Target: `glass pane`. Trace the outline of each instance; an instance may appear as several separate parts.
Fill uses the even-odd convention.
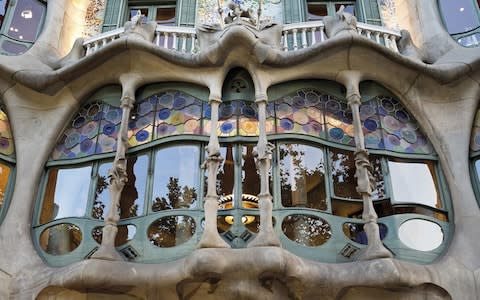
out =
[[[351,112],[346,103],[332,97],[326,103],[325,121],[327,125],[328,139],[334,142],[350,145],[354,146],[354,135],[353,120]]]
[[[159,219],[153,223],[149,226],[147,234],[150,241],[153,245],[160,247],[174,247],[182,244],[188,241],[192,237],[195,232],[195,222],[192,217],[186,216],[167,216]]]
[[[9,0],[0,0],[0,29],[2,25],[9,2]]]
[[[103,104],[103,112],[102,119],[100,125],[97,145],[96,146],[95,153],[106,153],[115,151],[117,147],[118,134],[120,129],[120,125],[122,117],[122,109],[118,107],[111,106],[107,104]]]
[[[167,91],[158,95],[159,99],[155,124],[155,139],[176,134],[201,134],[201,129],[200,122],[202,114],[202,101],[194,97],[179,91]]]
[[[75,225],[67,223],[55,225],[44,230],[41,234],[39,240],[41,248],[47,253],[51,255],[63,255],[73,251],[79,246],[82,240],[82,233],[79,228]]]
[[[84,216],[87,202],[92,170],[91,165],[86,167],[67,169],[61,169],[53,168],[49,170],[48,177],[40,220],[41,225],[52,220],[69,217],[80,217]]]
[[[133,239],[136,233],[136,226],[134,225],[128,224],[130,225],[119,225],[117,226],[118,230],[115,240],[115,247],[117,247],[121,246],[125,244]],[[101,244],[103,235],[102,227],[98,226],[100,227],[95,227],[92,231],[92,237],[97,243]]]
[[[259,136],[258,119],[258,107],[256,103],[252,103],[241,101],[239,109],[240,109],[239,124],[239,135],[246,136]]]
[[[141,14],[144,15],[141,22],[144,23],[146,23],[148,19],[148,13],[149,9],[146,7],[142,7],[144,8],[130,8],[129,19],[130,20],[139,13],[138,12],[139,10]]]
[[[405,222],[399,227],[398,234],[401,241],[407,246],[413,249],[423,251],[429,251],[433,250],[437,248],[442,244],[444,235],[441,227],[437,224],[433,222],[425,220],[417,219],[413,219]]]
[[[328,15],[327,4],[308,4],[308,20],[310,21],[319,20],[323,17]]]
[[[335,11],[337,12],[343,4],[344,8],[344,12],[349,13],[353,15],[355,15],[355,6],[354,4],[344,3],[338,3],[340,4],[335,4]]]
[[[120,218],[123,219],[138,216],[143,214],[148,165],[148,155],[143,155],[141,156],[132,156],[127,158],[127,176],[128,180],[123,188],[120,201]],[[108,162],[100,165],[98,170],[97,185],[95,192],[95,197],[92,209],[92,217],[96,219],[103,220],[108,214],[110,203],[110,197],[108,172],[112,167],[112,163]]]
[[[257,196],[260,192],[260,177],[257,170],[253,153],[254,145],[243,145],[242,148],[242,207],[247,208],[258,208],[258,198]]]
[[[217,174],[216,189],[217,193],[220,197],[219,208],[222,209],[228,209],[234,206],[233,196],[234,190],[234,175],[235,161],[234,157],[236,157],[235,149],[233,145],[229,144],[229,145],[221,147],[220,151],[221,155],[224,159],[221,165]],[[207,182],[208,178],[206,175],[205,179]],[[205,189],[207,188],[207,184],[205,182]]]
[[[480,43],[480,33],[474,33],[469,35],[468,35],[458,39],[458,43],[466,47],[474,47],[479,45]]]
[[[387,96],[378,96],[378,111],[383,131],[383,138],[384,148],[387,150],[406,153],[411,153],[428,154],[433,152],[433,147],[426,137],[421,131],[418,123],[404,107],[394,98]]]
[[[302,89],[283,97],[275,102],[275,106],[277,121],[277,133],[295,133],[306,134],[318,137],[325,137],[325,129],[324,114],[325,102],[331,97],[327,95],[323,95],[318,91],[310,89]]]
[[[138,216],[142,215],[144,210],[144,202],[149,160],[147,155],[140,156],[135,156],[127,157],[127,181],[122,191],[120,202],[120,219]]]
[[[362,217],[363,209],[363,205],[362,201],[354,202],[339,200],[332,199],[332,213],[335,215],[350,218],[354,218],[361,219]]]
[[[279,146],[280,148],[280,159],[279,163],[280,169],[281,197],[283,206],[290,207],[305,207],[323,210],[327,210],[327,205],[325,187],[325,169],[323,153],[322,149],[300,144],[283,144]]]
[[[103,220],[106,218],[109,209],[110,201],[110,195],[108,187],[109,186],[108,171],[112,168],[112,163],[111,162],[107,163],[104,163],[99,166],[97,177],[97,183],[95,192],[95,196],[92,208],[92,217],[96,219]]]
[[[450,34],[457,33],[465,32],[473,29],[480,26],[480,22],[474,6],[474,3],[470,0],[440,0],[440,6],[445,23],[447,29]]]
[[[189,208],[196,206],[200,167],[199,158],[199,146],[185,146],[175,146],[162,149],[156,152],[155,158],[155,162],[152,205],[152,210],[156,211],[168,209]]]
[[[9,176],[11,171],[10,167],[0,163],[0,210],[3,206],[5,201],[6,191],[8,186]]]
[[[24,0],[22,1],[18,1],[14,12],[13,18],[9,26],[7,34],[9,36],[16,39],[31,42],[35,42],[43,16],[45,12],[45,7],[40,1],[34,0]]]
[[[175,16],[175,8],[157,8],[156,11],[156,20],[158,24],[170,26],[174,26],[176,21]]]
[[[233,101],[229,102],[224,102],[220,104],[219,109],[219,117],[217,127],[217,135],[222,137],[225,136],[233,136],[237,135],[237,120],[239,112],[239,108],[240,104],[238,101]],[[204,110],[204,134],[209,135],[211,128],[211,108],[209,105],[208,108]]]
[[[356,191],[355,164],[353,152],[346,151],[335,149],[330,149],[329,152],[332,180],[335,196],[342,197],[348,199],[361,199],[360,194]],[[381,157],[371,156],[370,161],[372,168],[371,172],[375,182],[371,197],[374,200],[380,199],[385,197],[384,182],[381,167]]]
[[[352,152],[343,151],[341,150],[331,149],[329,152],[330,156],[331,170],[331,174],[333,181],[334,194],[337,196],[349,199],[354,198],[360,198],[360,195],[356,191],[355,166],[353,154]]]
[[[6,40],[2,42],[2,50],[9,54],[18,54],[18,55],[26,52],[28,48],[25,45],[16,43]]]
[[[128,130],[129,146],[135,146],[147,143],[151,141],[153,137],[153,130],[154,120],[156,112],[155,110],[157,105],[157,95],[149,97],[136,105],[131,113],[131,116],[129,121]]]
[[[316,216],[304,215],[292,215],[285,217],[282,223],[282,229],[284,234],[291,240],[299,244],[312,247],[321,245],[328,241],[332,234],[330,226],[326,221]]]
[[[343,226],[343,231],[346,236],[351,240],[358,243],[366,245],[368,244],[368,239],[366,233],[364,229],[364,224],[356,223],[344,223]],[[379,227],[379,231],[380,239],[382,240],[386,237],[388,230],[387,226],[383,224],[379,223],[378,225]]]
[[[437,180],[434,170],[434,162],[416,163],[412,163],[397,161],[389,161],[388,163],[392,186],[392,203],[417,203],[438,208],[441,208],[441,202],[439,192],[438,193]]]

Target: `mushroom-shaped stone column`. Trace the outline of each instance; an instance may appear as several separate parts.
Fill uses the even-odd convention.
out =
[[[259,136],[257,145],[254,151],[257,169],[260,176],[260,193],[258,196],[259,200],[260,218],[260,226],[258,235],[248,244],[248,247],[267,246],[280,246],[280,243],[273,229],[272,218],[272,196],[269,190],[269,171],[271,166],[272,152],[274,148],[274,145],[268,142],[266,132],[266,117],[267,95],[256,95],[256,102],[258,106],[259,130]]]
[[[116,260],[125,260],[116,250],[115,245],[115,239],[118,231],[117,224],[120,218],[120,212],[119,210],[122,191],[128,179],[126,169],[127,160],[125,154],[128,147],[128,124],[130,117],[130,113],[135,102],[135,92],[137,87],[141,80],[140,76],[133,74],[125,74],[120,76],[120,81],[122,85],[122,96],[121,100],[122,118],[118,136],[121,137],[117,141],[116,155],[111,168],[108,173],[109,183],[108,187],[110,192],[110,205],[105,224],[102,230],[102,242],[100,248],[90,257],[95,259]]]
[[[201,239],[197,245],[197,248],[227,248],[231,247],[219,236],[217,229],[217,219],[218,203],[219,197],[216,190],[217,173],[223,158],[220,153],[220,146],[217,134],[217,129],[219,106],[221,102],[221,97],[214,97],[210,96],[211,116],[211,122],[209,143],[206,148],[207,154],[208,155],[202,167],[207,169],[208,176],[207,187],[207,192],[204,203],[205,219],[205,228]]]
[[[368,241],[367,247],[360,258],[365,260],[392,257],[391,252],[386,249],[380,239],[379,228],[377,221],[378,217],[375,211],[371,197],[374,181],[371,171],[372,167],[368,157],[368,152],[365,147],[363,128],[360,117],[360,110],[361,98],[359,90],[359,86],[361,75],[355,71],[348,71],[340,73],[339,78],[346,87],[346,97],[352,112],[356,150],[354,155],[355,159],[355,176],[357,180],[357,185],[356,189],[363,199],[363,210],[362,219],[365,221],[364,228]]]

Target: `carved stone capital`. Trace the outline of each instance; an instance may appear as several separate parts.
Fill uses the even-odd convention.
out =
[[[352,105],[356,104],[360,105],[361,103],[361,97],[360,95],[356,93],[353,93],[347,96],[348,105],[352,106]]]
[[[135,98],[127,95],[126,95],[122,97],[121,102],[121,108],[124,109],[132,109],[133,107],[135,102]]]

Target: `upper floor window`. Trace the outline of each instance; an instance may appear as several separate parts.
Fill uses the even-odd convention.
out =
[[[155,21],[161,25],[172,26],[176,25],[176,11],[175,4],[167,5],[142,5],[130,4],[128,8],[129,14],[129,20],[134,16],[140,11],[143,16],[144,14],[144,21]]]
[[[355,10],[355,2],[349,1],[341,1],[325,2],[309,1],[307,3],[308,17],[308,21],[320,20],[324,17],[329,15],[332,16],[339,10],[342,5],[345,7],[344,11],[353,15],[356,15]]]
[[[46,1],[34,0],[22,0],[14,1],[4,0],[0,2],[0,13],[3,11],[1,19],[2,27],[0,33],[0,51],[5,54],[21,54],[27,51],[30,46],[36,41],[41,30],[46,12]]]
[[[480,0],[439,0],[439,5],[445,26],[447,30],[458,43],[466,47],[472,47],[480,45]]]

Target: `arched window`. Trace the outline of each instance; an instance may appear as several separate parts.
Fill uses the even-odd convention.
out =
[[[466,47],[477,47],[480,43],[480,1],[476,0],[457,0],[453,1],[449,0],[439,0],[439,6],[446,29],[458,43]]]
[[[0,12],[2,12],[0,38],[0,52],[9,55],[17,55],[26,52],[37,39],[41,31],[46,13],[46,1],[34,0],[20,0],[14,1],[8,0],[0,1]]]
[[[275,147],[270,175],[270,192],[273,196],[273,224],[284,248],[303,257],[325,262],[346,262],[357,258],[368,243],[362,220],[363,205],[361,197],[356,190],[353,124],[342,86],[328,81],[301,81],[274,86],[268,90],[267,127],[268,139]],[[207,185],[207,172],[201,167],[206,157],[205,149],[211,130],[208,90],[184,84],[171,83],[152,85],[140,90],[129,123],[127,162],[128,181],[123,189],[120,202],[120,218],[116,243],[117,248],[127,259],[138,262],[162,262],[176,259],[194,250],[203,230],[203,202]],[[449,238],[449,203],[436,153],[414,118],[391,93],[371,82],[361,84],[362,103],[360,112],[366,144],[369,150],[374,186],[372,197],[378,215],[381,239],[396,257],[424,263],[430,262],[441,254]],[[72,119],[60,139],[48,163],[34,225],[34,239],[42,256],[52,265],[63,265],[90,256],[101,243],[104,220],[110,204],[108,172],[112,165],[118,131],[120,87],[107,87],[93,95]],[[217,224],[219,233],[234,248],[245,247],[259,231],[258,195],[260,191],[260,181],[255,161],[255,147],[258,140],[258,116],[253,83],[247,71],[237,68],[230,71],[224,83],[217,130],[223,159],[217,174],[216,190],[219,196]]]

